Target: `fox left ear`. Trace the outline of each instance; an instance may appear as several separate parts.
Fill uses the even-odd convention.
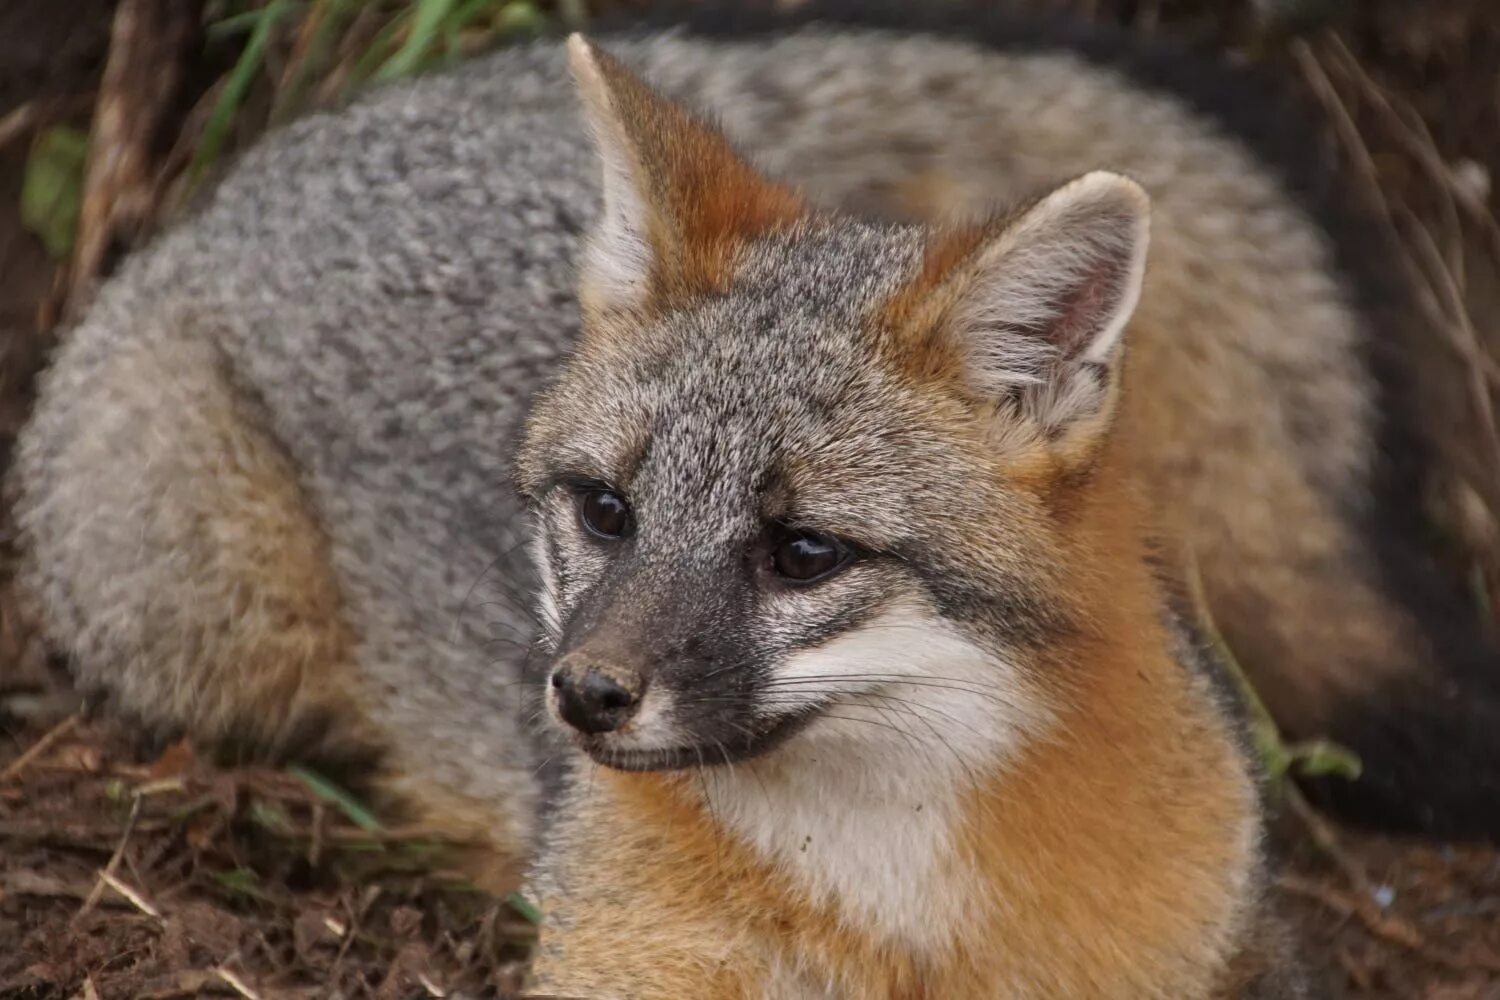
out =
[[[591,312],[661,308],[724,287],[737,246],[775,227],[787,225],[805,214],[804,201],[792,190],[763,177],[738,154],[721,134],[657,93],[623,64],[576,34],[568,39],[568,58],[602,165],[603,214],[585,248],[581,266],[581,300]]]
[[[902,324],[922,335],[908,343],[907,364],[959,377],[968,394],[1010,407],[1050,441],[1077,444],[1097,437],[1113,414],[1123,333],[1139,297],[1145,269],[1150,201],[1141,186],[1121,175],[1099,171],[1065,184],[1009,218],[942,236],[928,247],[923,274],[899,300]]]

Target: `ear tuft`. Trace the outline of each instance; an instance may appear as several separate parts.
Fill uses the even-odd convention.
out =
[[[976,254],[967,287],[951,314],[952,332],[971,349],[971,374],[977,382],[1000,385],[1044,379],[1053,364],[1074,362],[1111,363],[1140,294],[1148,245],[1149,199],[1141,186],[1121,175],[1100,171],[1081,176],[1040,199],[1006,225]]]

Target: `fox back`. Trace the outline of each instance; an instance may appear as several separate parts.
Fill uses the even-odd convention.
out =
[[[496,884],[511,884],[533,838],[542,737],[531,734],[526,652],[557,600],[534,607],[527,513],[510,485],[522,414],[579,340],[576,252],[602,216],[598,169],[557,45],[520,47],[289,126],[247,154],[201,210],[126,263],[69,337],[46,378],[12,478],[26,559],[23,582],[79,678],[155,724],[273,753],[320,755],[369,765],[420,813],[497,846]],[[1357,814],[1411,827],[1495,834],[1499,773],[1488,735],[1500,717],[1487,655],[1448,651],[1390,581],[1378,524],[1385,398],[1367,351],[1380,332],[1337,235],[1304,197],[1309,172],[1258,155],[1251,141],[1288,121],[1253,88],[1179,78],[1170,61],[1113,43],[1028,33],[976,12],[959,33],[811,6],[794,15],[702,14],[672,33],[609,38],[609,48],[661,89],[711,113],[754,164],[795,183],[807,204],[905,224],[973,219],[1101,166],[1135,177],[1152,201],[1152,245],[1119,389],[1119,419],[1136,442],[1130,471],[1155,515],[1151,533],[1173,575],[1198,574],[1217,624],[1290,736],[1333,736],[1362,754],[1367,776],[1330,791]],[[755,378],[755,360],[702,359],[679,379],[741,398],[745,416],[785,419],[792,402]],[[749,453],[688,451],[651,456],[681,482],[730,490]],[[818,264],[795,257],[765,262],[766,287],[820,291]],[[964,511],[886,499],[902,532],[928,532]],[[1042,642],[1050,609],[1023,587],[1007,621]],[[835,383],[851,361],[835,338],[813,348],[807,362]],[[1252,108],[1243,137],[1202,107]],[[583,291],[583,306],[609,300],[615,279],[605,269]],[[850,311],[868,307],[890,288],[843,288]],[[736,599],[712,581],[683,582],[728,608]],[[727,192],[715,212],[747,211]],[[718,324],[754,319],[721,307]],[[826,254],[875,252],[831,243]]]

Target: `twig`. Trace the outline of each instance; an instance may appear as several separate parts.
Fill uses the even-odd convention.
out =
[[[303,18],[286,60],[286,66],[274,89],[270,119],[273,124],[283,123],[297,114],[304,105],[314,75],[327,61],[344,20],[351,12],[342,3],[313,3]]]
[[[41,117],[39,105],[34,101],[29,101],[12,110],[0,119],[0,149],[23,135],[37,124]]]
[[[1396,107],[1335,33],[1327,38],[1346,75],[1387,123],[1387,129],[1413,158],[1441,196],[1445,227],[1449,229],[1450,245],[1459,241],[1457,214],[1461,207],[1485,232],[1500,263],[1500,224],[1483,201],[1454,179],[1453,173],[1441,156],[1425,123],[1413,109]],[[1383,217],[1395,227],[1396,215],[1383,192],[1371,154],[1341,97],[1306,42],[1297,42],[1292,51],[1308,81],[1331,114],[1341,142],[1353,158]],[[1423,236],[1444,266],[1432,268],[1434,275],[1422,275],[1427,281],[1436,276],[1446,288],[1435,289],[1447,303],[1447,315],[1472,327],[1463,299],[1464,281],[1462,255],[1451,246],[1447,255],[1437,252],[1435,241],[1423,225]],[[1456,344],[1465,361],[1482,366],[1487,377],[1500,387],[1500,363],[1465,342]]]
[[[1399,262],[1411,280],[1417,301],[1438,334],[1470,369],[1467,390],[1475,415],[1483,424],[1484,443],[1492,455],[1485,494],[1490,501],[1500,500],[1500,426],[1496,422],[1489,390],[1500,387],[1500,365],[1485,353],[1463,300],[1461,279],[1457,278],[1425,225],[1406,209],[1399,216],[1383,190],[1372,155],[1348,108],[1307,43],[1299,40],[1291,49],[1308,83],[1329,114],[1332,125],[1381,218],[1393,234]],[[1469,195],[1454,184],[1445,164],[1413,130],[1366,75],[1364,86],[1391,121],[1423,168],[1451,200],[1456,196],[1464,204]],[[1488,232],[1495,227],[1494,219],[1481,209],[1476,216],[1483,219]],[[1412,233],[1404,233],[1398,221],[1405,218]],[[1342,49],[1349,62],[1354,57]]]
[[[73,714],[56,725],[13,761],[0,774],[0,784],[17,778],[25,768],[45,753],[56,743],[71,732],[82,720],[82,712]]]
[[[182,1000],[188,998],[195,1000],[211,992],[217,992],[215,981],[219,979],[212,971],[179,971],[172,986],[150,992],[136,994],[136,1000]]]
[[[1500,959],[1492,955],[1463,956],[1431,945],[1417,928],[1402,918],[1382,912],[1372,899],[1347,894],[1296,875],[1283,874],[1276,879],[1277,886],[1284,891],[1316,902],[1346,918],[1354,917],[1375,937],[1403,948],[1435,964],[1451,970],[1500,972]]]
[[[259,994],[242,980],[237,974],[225,967],[221,966],[214,970],[215,974],[246,1000],[260,1000]]]
[[[100,870],[98,879],[88,897],[72,919],[76,923],[96,905],[105,888],[110,882],[123,857],[126,847],[139,815],[142,800],[139,795],[132,798],[131,809],[115,850],[103,869]]]
[[[48,819],[16,820],[0,819],[0,840],[16,840],[27,844],[54,845],[68,848],[109,853],[118,835],[118,825],[101,823],[95,824],[62,823]],[[136,824],[135,832],[156,832],[172,828],[173,823],[166,820],[150,820]]]
[[[1381,218],[1393,225],[1393,216],[1390,205],[1380,182],[1378,168],[1345,102],[1327,75],[1307,41],[1297,40],[1289,47],[1310,88],[1318,98],[1329,118],[1336,134]]]
[[[1312,842],[1328,859],[1332,861],[1358,894],[1359,898],[1373,901],[1375,897],[1375,888],[1363,865],[1346,851],[1335,829],[1315,810],[1295,784],[1287,783],[1285,801],[1292,814],[1302,823]]]
[[[0,893],[13,896],[29,896],[71,899],[81,901],[87,897],[89,890],[87,886],[69,882],[34,871],[23,869],[7,873],[0,881]]]
[[[114,12],[109,52],[101,80],[92,127],[77,236],[70,272],[67,307],[74,312],[83,305],[84,294],[98,277],[110,245],[119,234],[145,223],[152,211],[152,185],[149,167],[151,147],[159,125],[169,108],[180,74],[181,54],[195,19],[185,0],[120,0]]]
[[[81,92],[70,95],[35,101],[28,101],[14,108],[0,118],[0,149],[17,140],[29,132],[39,130],[56,119],[77,114],[92,107],[96,96],[91,92]]]
[[[314,803],[312,808],[310,838],[308,850],[308,862],[311,867],[315,868],[320,864],[322,856],[327,818],[327,811],[325,805],[319,801]]]
[[[1446,253],[1440,252],[1432,235],[1413,213],[1412,218],[1422,229],[1422,238],[1432,246],[1430,254],[1424,247],[1423,254],[1439,264],[1428,263],[1432,279],[1442,287],[1434,288],[1447,303],[1447,312],[1455,321],[1469,328],[1461,343],[1456,344],[1465,361],[1484,367],[1486,376],[1500,386],[1500,364],[1485,354],[1472,334],[1472,324],[1463,297],[1466,281],[1459,216],[1461,208],[1484,232],[1497,259],[1500,263],[1500,226],[1484,201],[1455,179],[1454,174],[1441,155],[1432,134],[1419,114],[1407,105],[1397,106],[1334,33],[1327,40],[1344,72],[1372,108],[1381,115],[1387,126],[1386,131],[1398,141],[1427,177],[1439,198],[1448,245]],[[1393,215],[1387,206],[1387,217]]]
[[[1427,229],[1414,216],[1410,216],[1417,250],[1428,263],[1435,289],[1441,292],[1448,303],[1452,323],[1449,329],[1457,342],[1455,346],[1470,364],[1469,391],[1488,446],[1496,476],[1500,476],[1500,429],[1497,424],[1485,371],[1479,360],[1486,357],[1462,297],[1462,293],[1443,264],[1443,260]],[[1500,491],[1500,479],[1495,486]]]
[[[362,897],[357,906],[350,907],[350,919],[347,925],[347,931],[342,940],[330,968],[329,977],[331,982],[340,970],[351,947],[357,939],[364,937],[361,927],[363,919],[382,892],[377,884],[369,887]]]
[[[1461,288],[1466,286],[1465,265],[1462,244],[1462,226],[1457,198],[1466,195],[1454,182],[1452,172],[1436,147],[1436,143],[1421,116],[1404,103],[1398,107],[1394,101],[1365,70],[1336,33],[1329,32],[1324,46],[1343,75],[1354,87],[1366,106],[1381,118],[1386,130],[1415,162],[1419,171],[1431,182],[1433,192],[1439,196],[1439,206],[1446,250],[1443,260]]]
[[[1484,200],[1456,180],[1452,171],[1439,153],[1436,143],[1421,116],[1409,106],[1398,107],[1386,92],[1368,73],[1353,54],[1336,34],[1329,34],[1329,44],[1345,71],[1371,103],[1396,125],[1390,132],[1404,146],[1434,183],[1452,199],[1453,204],[1465,211],[1484,231],[1496,260],[1500,263],[1500,225]]]
[[[382,18],[378,9],[371,5],[359,5],[350,23],[341,31],[342,37],[330,68],[321,81],[311,102],[315,105],[332,105],[354,81],[354,70],[360,55],[368,50],[378,37]]]
[[[159,910],[147,900],[136,890],[124,882],[111,872],[107,871],[102,871],[99,876],[100,882],[113,889],[132,903],[135,907],[148,916],[160,920],[162,915]]]

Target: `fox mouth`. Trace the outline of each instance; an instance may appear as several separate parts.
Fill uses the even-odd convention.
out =
[[[611,746],[608,737],[578,737],[579,747],[595,762],[611,769],[628,772],[646,772],[680,770],[733,764],[763,756],[807,728],[831,703],[808,706],[797,712],[781,716],[758,731],[748,734],[741,730],[726,738],[707,738],[691,743],[661,748],[622,748]]]

